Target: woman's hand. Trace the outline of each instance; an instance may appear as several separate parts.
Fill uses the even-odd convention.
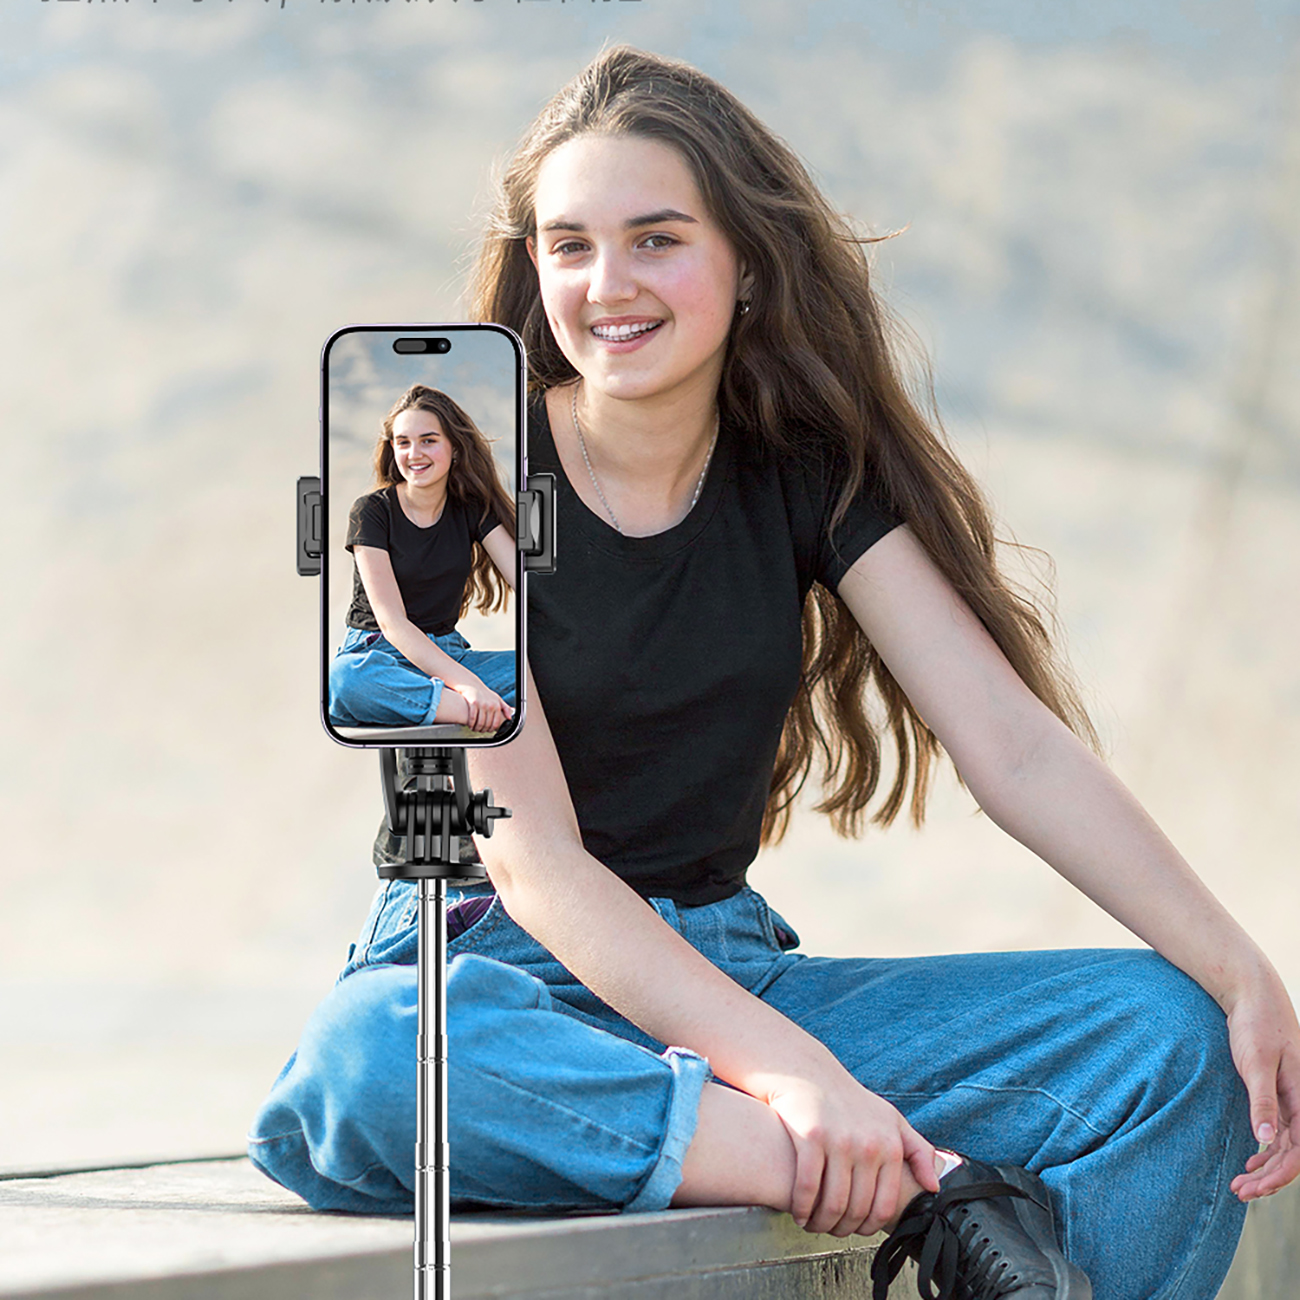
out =
[[[1248,1159],[1245,1172],[1234,1179],[1230,1188],[1245,1202],[1276,1192],[1300,1175],[1300,1025],[1287,993],[1275,971],[1270,966],[1239,993],[1225,1000],[1233,1059],[1249,1093],[1252,1128],[1266,1149]]]
[[[827,1232],[837,1236],[874,1234],[893,1223],[919,1185],[929,1191],[938,1191],[934,1147],[913,1129],[894,1106],[861,1086],[845,1070],[840,1077],[821,1083],[794,1077],[781,1081],[765,1099],[781,1119],[796,1149],[796,1169],[790,1212],[797,1223],[811,1232]]]
[[[446,684],[447,688],[453,690],[465,700],[469,711],[467,726],[476,731],[490,733],[499,729],[513,714],[514,710],[498,695],[478,680],[471,683]]]

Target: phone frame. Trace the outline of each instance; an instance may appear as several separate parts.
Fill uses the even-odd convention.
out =
[[[345,325],[332,332],[322,346],[320,367],[319,444],[320,482],[320,654],[318,680],[319,712],[322,725],[333,742],[350,749],[475,748],[495,747],[513,739],[524,722],[526,710],[526,650],[527,570],[519,535],[522,515],[520,498],[527,486],[527,374],[525,349],[517,333],[503,325],[479,322],[441,322],[433,323],[366,323]],[[407,734],[388,740],[379,735],[361,738],[341,736],[329,719],[329,667],[337,648],[331,644],[330,605],[332,558],[329,544],[331,499],[329,437],[329,358],[332,347],[339,339],[352,334],[387,334],[404,337],[437,336],[452,337],[470,332],[489,332],[503,335],[512,345],[514,360],[515,472],[514,495],[517,509],[514,588],[513,592],[516,657],[516,703],[514,715],[499,732],[480,738],[465,734],[452,738],[412,740]],[[394,727],[393,732],[409,732],[410,728]]]

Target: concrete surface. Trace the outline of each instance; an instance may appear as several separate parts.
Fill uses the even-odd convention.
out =
[[[0,1295],[19,1300],[266,1300],[311,1295],[316,1300],[399,1300],[410,1293],[411,1219],[313,1213],[242,1159],[21,1179],[0,1180]],[[844,1240],[801,1232],[787,1216],[754,1207],[566,1217],[456,1216],[452,1226],[452,1275],[455,1300],[671,1300],[857,1300],[867,1293],[870,1262],[879,1238]],[[1291,1191],[1252,1205],[1238,1255],[1218,1300],[1293,1300],[1300,1271],[1300,1194]],[[912,1295],[909,1273],[901,1276],[890,1295]]]
[[[411,1288],[411,1220],[311,1213],[297,1198],[263,1178],[245,1159],[0,1182],[0,1296],[71,1300],[247,1300],[310,1295],[316,1300],[405,1300]],[[780,1300],[847,1300],[862,1293],[877,1238],[843,1240],[801,1232],[787,1216],[755,1208],[676,1210],[653,1214],[528,1219],[514,1216],[466,1216],[453,1221],[453,1292],[458,1300],[670,1300]]]

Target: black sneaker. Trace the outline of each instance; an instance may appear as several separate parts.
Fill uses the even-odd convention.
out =
[[[942,1178],[939,1193],[923,1193],[912,1200],[872,1262],[873,1300],[887,1300],[889,1286],[909,1257],[918,1261],[918,1288],[923,1300],[992,1300],[1009,1295],[1017,1300],[1091,1300],[1092,1288],[1085,1274],[1066,1259],[1057,1244],[1047,1191],[1040,1179],[1015,1165],[990,1165],[963,1157],[963,1163]]]

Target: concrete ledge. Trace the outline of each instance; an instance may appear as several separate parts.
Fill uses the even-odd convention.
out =
[[[315,1213],[239,1159],[81,1173],[0,1182],[0,1295],[58,1300],[252,1300],[309,1296],[314,1300],[408,1300],[411,1293],[411,1220]],[[453,1223],[453,1290],[456,1300],[719,1300],[846,1300],[868,1294],[868,1274],[877,1239],[840,1239],[803,1233],[787,1216],[756,1208],[669,1211],[655,1214],[573,1216],[541,1219],[516,1216],[463,1216]]]
[[[0,1180],[0,1295],[10,1300],[275,1300],[408,1300],[411,1293],[411,1220],[313,1212],[239,1158]],[[803,1233],[787,1216],[754,1207],[540,1218],[510,1215],[458,1217],[453,1224],[453,1294],[459,1300],[857,1300],[870,1294],[869,1269],[879,1238],[842,1240]],[[1290,1189],[1251,1208],[1240,1249],[1219,1300],[1295,1300],[1300,1283],[1300,1190]],[[915,1296],[908,1272],[891,1288],[890,1297]]]

